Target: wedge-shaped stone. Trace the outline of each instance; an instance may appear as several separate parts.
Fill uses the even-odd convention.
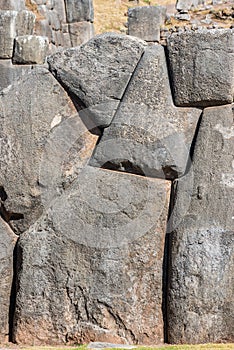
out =
[[[5,206],[8,211],[24,215],[24,220],[12,221],[17,232],[23,231],[41,215],[44,205],[48,205],[49,197],[41,199],[41,189],[46,188],[48,193],[57,192],[55,187],[66,183],[66,179],[72,179],[76,172],[86,161],[95,145],[97,137],[88,132],[67,94],[47,69],[37,67],[28,74],[7,89],[3,90],[0,99],[0,116],[1,120],[0,129],[0,183],[4,188],[8,196],[5,202]]]
[[[155,42],[160,40],[160,27],[164,24],[166,17],[166,7],[160,6],[143,6],[141,7],[130,8],[128,11],[128,34],[138,37],[146,41]]]
[[[172,34],[168,39],[168,55],[174,93],[175,104],[179,106],[200,106],[204,107],[232,103],[234,92],[234,31],[230,29],[215,29],[211,30],[203,29],[196,31],[188,31],[181,33]]]
[[[90,164],[94,166],[106,167],[141,174],[148,176],[159,177],[171,179],[183,175],[186,169],[189,156],[190,146],[194,136],[198,119],[201,113],[200,109],[188,108],[178,108],[174,107],[172,100],[168,77],[164,50],[162,46],[157,45],[147,48],[130,82],[120,105],[111,125],[105,130],[102,138],[96,149]]]
[[[16,36],[32,34],[35,20],[35,16],[32,12],[28,11],[23,11],[19,12],[15,11],[0,11],[0,33],[1,31],[0,40],[0,58],[11,58],[13,54],[14,39]]]
[[[171,250],[168,303],[168,334],[170,343],[199,343],[228,341],[233,342],[234,338],[233,327],[233,314],[234,304],[233,300],[234,242],[233,210],[234,194],[234,165],[233,160],[234,130],[232,105],[205,109],[195,147],[193,167],[188,175],[177,182],[175,188],[175,204],[171,221]]]
[[[11,296],[12,291],[13,281],[13,260],[14,248],[16,243],[17,237],[6,223],[0,217],[0,316],[0,339],[1,343],[9,342],[9,330],[12,325],[12,315],[13,309],[10,308]],[[8,316],[10,312],[10,317]]]
[[[65,193],[54,202],[48,213],[20,237],[19,248],[22,264],[19,276],[15,320],[14,339],[19,343],[45,344],[70,342],[75,343],[94,341],[107,341],[117,343],[135,343],[154,344],[161,343],[163,339],[162,302],[162,268],[167,215],[170,193],[170,182],[164,180],[152,179],[100,169],[87,167]]]
[[[27,36],[22,36],[16,37],[15,42],[14,48],[13,61],[14,63],[23,64],[43,64],[45,61],[46,55],[48,54],[49,46],[48,38],[47,37],[31,35],[25,35]]]
[[[74,96],[78,103],[83,107],[89,107],[88,114],[92,116],[97,126],[105,126],[109,125],[113,117],[133,72],[144,50],[146,43],[137,38],[111,33],[107,33],[95,37],[81,47],[70,49],[56,53],[48,58],[50,69],[55,76]]]

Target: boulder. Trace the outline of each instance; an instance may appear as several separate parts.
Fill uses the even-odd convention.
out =
[[[14,81],[20,78],[29,71],[31,70],[31,65],[13,65],[11,60],[9,59],[3,59],[5,60],[0,60],[0,91],[5,88],[14,83]]]
[[[129,83],[117,112],[110,126],[106,128],[90,162],[92,166],[102,167],[162,178],[173,179],[184,174],[189,160],[189,152],[201,111],[194,108],[178,108],[174,107],[171,95],[164,49],[161,45],[155,45],[147,48]]]
[[[85,44],[80,47],[65,50],[57,53],[49,57],[48,61],[51,71],[62,84],[74,97],[79,105],[83,108],[88,108],[87,113],[92,116],[96,125],[102,127],[109,125],[113,117],[133,72],[140,59],[146,45],[143,41],[132,37],[113,33],[106,33],[95,37]]]
[[[128,34],[142,39],[146,41],[153,42],[157,41],[158,43],[160,40],[160,28],[164,23],[166,19],[166,7],[160,6],[141,6],[143,7],[130,8],[128,11]]]
[[[94,18],[93,3],[93,1],[87,0],[83,0],[79,1],[75,0],[65,0],[65,4],[67,21],[69,23],[86,21],[93,22]]]
[[[72,47],[78,46],[85,43],[91,39],[94,35],[94,25],[91,23],[86,21],[82,21],[84,22],[71,23],[68,25],[70,36],[71,43]]]
[[[0,132],[1,147],[0,170],[0,181],[8,196],[5,205],[7,211],[17,213],[24,216],[24,220],[12,221],[15,230],[18,234],[28,228],[41,214],[45,205],[45,199],[41,197],[41,189],[46,189],[49,194],[53,183],[56,192],[56,181],[65,187],[66,179],[72,178],[79,167],[87,161],[97,140],[97,136],[91,134],[81,120],[73,104],[67,94],[48,70],[37,66],[30,74],[25,74],[21,79],[7,89],[3,90],[0,97],[0,115],[1,119]],[[47,169],[57,170],[51,179]],[[74,155],[69,153],[76,152],[76,159],[73,163]],[[67,152],[62,156],[61,151]],[[71,134],[72,129],[76,135]],[[53,158],[47,160],[48,156]],[[70,122],[64,124],[66,120]]]
[[[42,344],[87,343],[91,341],[106,341],[115,343],[154,344],[163,342],[162,295],[162,268],[167,215],[170,193],[170,182],[164,180],[152,179],[100,169],[86,167],[65,193],[56,199],[45,215],[40,218],[29,230],[19,237],[19,257],[21,264],[18,277],[14,334],[14,340],[20,344]]]
[[[25,36],[20,36],[15,38],[15,41],[13,57],[13,63],[18,64],[43,64],[45,61],[45,59],[49,49],[49,44],[48,39],[47,37],[31,35],[27,35]]]
[[[171,74],[175,104],[179,106],[199,106],[204,107],[232,103],[233,99],[234,89],[234,30],[228,29],[202,29],[195,31],[190,30],[180,33],[175,33],[168,37],[167,44],[168,51],[169,67]]]
[[[23,11],[19,12],[15,11],[0,11],[0,30],[1,34],[0,39],[0,58],[11,58],[13,54],[14,39],[16,36],[32,34],[35,20],[35,16],[32,12],[28,11]]]
[[[12,301],[11,296],[13,285],[13,277],[14,273],[13,268],[13,260],[14,250],[17,238],[17,237],[6,223],[5,223],[0,216],[0,316],[0,342],[3,343],[7,342],[9,339],[9,331],[12,324],[12,309],[10,305]],[[10,311],[10,317],[9,314],[9,309]]]
[[[187,176],[178,180],[175,185],[175,203],[170,221],[171,235],[171,248],[169,269],[170,273],[169,280],[168,303],[168,339],[170,343],[188,343],[233,342],[234,338],[233,329],[233,312],[234,304],[233,300],[234,244],[233,216],[234,186],[233,141],[234,134],[233,115],[233,105],[228,105],[220,107],[205,108],[195,146],[193,166]]]

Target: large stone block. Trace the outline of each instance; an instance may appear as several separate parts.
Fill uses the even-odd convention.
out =
[[[175,204],[171,221],[171,248],[168,305],[168,336],[171,343],[234,342],[233,323],[233,313],[234,305],[233,298],[234,254],[233,206],[234,198],[233,127],[233,105],[209,108],[205,109],[201,123],[195,147],[193,166],[188,175],[177,182],[175,186]]]
[[[93,2],[92,0],[79,0],[81,1],[73,0],[65,0],[66,14],[68,23],[78,22],[85,21],[93,22],[94,19]]]
[[[11,307],[10,309],[12,286],[13,284],[13,273],[14,275],[13,266],[13,260],[14,250],[17,238],[13,232],[7,224],[0,218],[0,316],[0,342],[3,343],[7,342],[9,339],[9,327],[12,326],[12,319],[10,321],[9,315],[9,310],[12,312]],[[12,314],[10,316],[12,318]]]
[[[107,33],[95,37],[81,47],[64,50],[53,55],[48,58],[50,69],[55,76],[74,96],[78,104],[83,108],[88,107],[88,114],[92,116],[97,126],[105,126],[109,125],[113,117],[133,72],[144,51],[146,43],[137,38],[111,33]]]
[[[234,92],[234,31],[230,29],[215,29],[211,30],[203,29],[196,31],[188,31],[181,33],[172,34],[168,39],[167,46],[168,50],[169,66],[171,73],[175,104],[179,106],[202,106],[202,107],[232,103]]]
[[[91,23],[86,21],[84,22],[70,23],[68,26],[68,31],[69,29],[71,43],[72,47],[78,46],[85,43],[91,39],[94,35],[94,25]]]
[[[160,27],[164,24],[166,17],[166,7],[160,6],[141,6],[143,7],[130,8],[128,11],[128,34],[134,36],[138,37],[146,41],[155,42],[160,40]]]
[[[96,149],[90,164],[94,166],[106,167],[149,176],[172,179],[184,175],[189,159],[189,152],[201,111],[194,108],[177,108],[173,105],[168,77],[167,68],[164,50],[162,46],[152,46],[147,48],[131,79],[117,112],[110,126],[104,130],[104,133]]]
[[[152,179],[88,167],[65,193],[53,203],[47,214],[39,219],[27,232],[20,236],[19,250],[22,263],[19,274],[15,319],[14,340],[18,343],[48,344],[79,343],[93,341],[106,341],[118,343],[134,343],[155,344],[163,342],[162,295],[162,268],[167,215],[170,193],[170,183],[164,180]]]
[[[0,60],[0,91],[5,88],[12,84],[23,75],[29,71],[31,70],[31,65],[13,65],[11,60],[3,59],[5,60]]]
[[[48,54],[49,46],[48,38],[46,37],[31,35],[27,35],[25,36],[20,36],[15,38],[14,52],[13,57],[13,63],[22,64],[43,64],[45,61],[46,55]]]
[[[0,30],[1,34],[0,39],[0,58],[11,58],[13,53],[14,38],[17,36],[24,35],[32,34],[35,20],[35,16],[32,12],[26,11],[16,12],[18,11],[0,11]]]
[[[22,232],[40,216],[45,205],[45,198],[40,196],[42,188],[46,188],[48,194],[54,185],[56,193],[58,187],[66,187],[66,179],[74,177],[76,172],[88,159],[96,142],[97,136],[90,134],[81,120],[72,102],[66,93],[46,68],[35,67],[30,74],[25,74],[23,78],[7,89],[3,90],[0,99],[0,115],[1,119],[0,132],[0,182],[3,186],[8,196],[5,206],[8,211],[18,213],[24,216],[23,220],[11,222],[16,232]],[[50,154],[54,155],[49,161],[45,160]],[[47,172],[51,169],[54,173]],[[74,161],[74,153],[76,156]]]

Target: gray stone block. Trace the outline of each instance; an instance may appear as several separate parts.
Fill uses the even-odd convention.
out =
[[[233,101],[234,85],[234,31],[230,29],[214,29],[212,30],[203,29],[196,31],[188,31],[181,33],[172,34],[168,39],[168,55],[174,93],[175,104],[179,106],[201,106],[203,107],[230,103]]]
[[[81,1],[73,0],[65,0],[66,14],[67,18],[67,22],[70,23],[84,21],[88,21],[93,22],[94,18],[93,3],[93,1],[89,0],[79,0]]]
[[[84,22],[70,23],[68,26],[70,35],[71,45],[73,47],[78,46],[85,43],[91,39],[94,35],[94,25],[91,23],[86,21]]]
[[[41,67],[35,67],[30,74],[25,74],[23,78],[9,88],[2,91],[0,98],[0,115],[1,119],[0,132],[0,145],[1,149],[0,166],[0,182],[4,187],[8,197],[5,203],[6,210],[24,215],[24,220],[12,221],[12,226],[16,232],[22,232],[26,229],[38,218],[53,195],[53,190],[57,193],[62,186],[66,187],[66,182],[73,178],[90,156],[97,140],[97,136],[90,134],[80,119],[73,104],[63,89],[49,71]],[[42,197],[42,188],[46,188],[48,198]],[[68,119],[72,126],[70,128],[64,124]],[[76,155],[76,159],[71,155],[73,151]],[[77,136],[82,130],[82,137]],[[62,153],[66,149],[66,156]],[[73,134],[73,142],[71,139]],[[55,170],[51,175],[51,171]]]
[[[0,0],[0,9],[3,10],[11,10],[18,11],[25,10],[25,0]]]
[[[35,16],[32,12],[26,11],[16,12],[18,11],[0,11],[0,29],[1,33],[0,40],[0,58],[11,58],[13,53],[13,49],[14,39],[16,36],[23,35],[32,34],[35,20]]]
[[[205,108],[198,135],[194,152],[193,166],[187,176],[179,180],[175,185],[175,200],[174,207],[170,221],[171,231],[171,248],[168,305],[168,334],[170,343],[182,343],[233,342],[234,338],[233,327],[233,314],[234,304],[233,299],[234,243],[233,216],[234,188],[233,135],[233,104],[220,107]]]
[[[38,36],[32,35],[25,35],[27,36],[22,36],[16,37],[15,41],[13,57],[13,63],[20,64],[43,64],[48,53],[49,47],[49,42],[47,37]]]
[[[147,48],[131,79],[117,112],[110,126],[106,128],[90,162],[90,165],[110,168],[149,176],[172,179],[176,177],[181,176],[185,173],[189,157],[189,152],[201,111],[194,108],[178,108],[174,107],[172,100],[168,76],[165,55],[163,47],[159,45],[155,45]]]
[[[64,50],[57,53],[48,58],[50,69],[57,79],[73,94],[76,99],[78,104],[87,109],[87,114],[93,118],[95,125],[100,126],[105,126],[109,125],[113,117],[133,72],[146,46],[146,43],[136,38],[113,33],[107,33],[95,37],[81,47]]]
[[[13,65],[11,60],[9,59],[10,60],[3,59],[5,60],[0,60],[0,91],[6,88],[10,85],[11,85],[18,79],[31,70],[31,65]]]
[[[144,40],[153,42],[155,41],[159,42],[160,38],[160,27],[164,24],[166,17],[166,7],[160,6],[141,6],[143,7],[130,8],[128,11],[128,34],[134,36],[138,37]]]
[[[11,291],[13,280],[13,253],[17,238],[16,236],[7,224],[3,221],[0,216],[0,316],[1,314],[0,321],[0,340],[2,344],[4,344],[9,341],[9,311],[10,303]]]
[[[20,236],[19,246],[22,256],[22,263],[19,275],[15,319],[14,340],[21,344],[26,343],[42,344],[87,343],[91,341],[107,341],[115,343],[128,343],[157,344],[163,341],[162,298],[162,265],[166,223],[170,192],[170,183],[164,180],[152,179],[87,167],[65,193],[53,203],[47,214],[39,219],[27,232]]]

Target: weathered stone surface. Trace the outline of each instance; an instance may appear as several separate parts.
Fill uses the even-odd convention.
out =
[[[46,37],[31,35],[27,35],[25,36],[20,36],[15,38],[14,52],[13,55],[13,63],[24,64],[43,64],[45,61],[45,59],[49,49],[49,45],[48,38]]]
[[[212,30],[202,29],[195,32],[189,31],[172,34],[168,39],[168,49],[169,65],[171,72],[174,94],[175,104],[179,106],[208,106],[232,103],[234,91],[234,30],[228,29],[214,29]]]
[[[233,105],[219,107],[205,109],[195,146],[193,167],[188,175],[177,182],[175,188],[175,205],[171,222],[171,253],[168,304],[168,335],[170,343],[196,343],[234,341],[233,324],[233,311],[234,307],[233,298],[234,255],[233,206],[234,198],[233,127]]]
[[[141,56],[144,51],[145,43],[139,39],[113,33],[107,33],[95,37],[85,44],[80,47],[61,51],[53,55],[48,58],[50,69],[55,76],[76,98],[78,102],[83,106],[89,108],[89,113],[93,118],[97,126],[105,126],[109,125],[113,117],[133,72]]]
[[[116,114],[110,126],[106,129],[96,149],[90,164],[97,166],[107,167],[130,172],[151,176],[171,179],[184,174],[188,160],[190,147],[201,111],[193,108],[175,108],[172,101],[167,71],[166,61],[163,47],[158,45],[147,48],[130,82]]]
[[[141,6],[143,7],[130,8],[128,11],[128,34],[134,36],[138,37],[146,41],[152,41],[152,42],[160,40],[160,26],[164,24],[166,17],[166,7],[160,6]]]
[[[19,12],[15,11],[0,11],[0,30],[1,34],[0,39],[0,58],[11,58],[13,53],[13,49],[14,39],[16,36],[23,35],[32,34],[35,19],[35,15],[31,12],[27,11],[23,11]]]
[[[67,18],[67,22],[70,23],[76,22],[87,21],[93,22],[94,18],[93,5],[93,1],[91,0],[83,0],[79,1],[75,0],[65,0],[66,14]]]
[[[170,183],[164,180],[153,179],[88,167],[63,195],[55,200],[48,212],[24,234],[20,236],[19,246],[20,258],[22,262],[19,274],[15,321],[14,338],[19,343],[49,344],[66,342],[75,343],[94,341],[106,341],[116,343],[161,343],[163,338],[162,303],[162,265],[167,214],[170,191]]]
[[[68,26],[69,30],[71,43],[73,47],[78,46],[85,43],[89,40],[94,36],[94,27],[92,23],[86,21],[84,22],[70,23]]]
[[[23,0],[0,0],[0,9],[3,10],[13,10],[18,11],[25,10],[25,1]]]
[[[5,88],[12,84],[23,75],[29,71],[30,69],[31,71],[31,66],[29,65],[22,65],[24,66],[17,65],[13,65],[11,60],[3,59],[5,60],[0,60],[0,91]]]
[[[0,316],[1,314],[0,321],[0,342],[4,343],[8,341],[9,331],[9,311],[11,292],[12,285],[13,279],[13,253],[17,237],[15,235],[8,225],[0,218]]]
[[[79,166],[83,164],[91,153],[98,136],[89,134],[81,121],[71,101],[63,89],[54,78],[47,69],[36,67],[31,74],[25,74],[23,78],[8,89],[3,91],[0,100],[0,116],[1,120],[0,131],[0,145],[1,149],[0,166],[0,182],[3,186],[8,196],[5,205],[8,211],[24,214],[24,220],[13,221],[16,232],[21,232],[26,229],[40,216],[44,205],[41,196],[41,189],[46,187],[49,192],[51,185],[46,178],[46,166],[58,170],[51,181],[59,181],[60,185],[66,181],[67,177],[72,176]],[[76,163],[72,162],[72,158],[66,145],[72,135],[68,126],[63,129],[63,121],[72,116],[71,122],[74,132],[82,131],[81,140],[77,136],[70,145],[76,153]],[[55,144],[57,152],[61,152],[61,146],[67,152],[61,160],[61,153],[58,155],[54,150],[54,156],[48,166],[42,156],[46,150],[46,155],[50,155]],[[64,163],[58,163],[58,159]],[[60,137],[60,143],[57,142]]]
[[[205,4],[205,0],[178,0],[176,4],[176,8],[177,10],[182,12],[184,11],[188,11],[192,8],[197,8],[199,5],[204,4]]]

